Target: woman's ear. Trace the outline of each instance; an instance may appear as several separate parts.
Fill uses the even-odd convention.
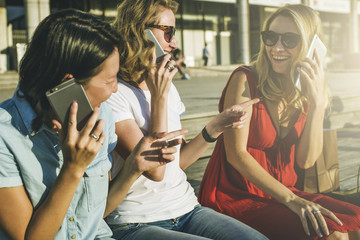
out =
[[[66,74],[62,80],[60,81],[63,82],[64,82],[68,80],[73,78],[73,75],[71,74]]]

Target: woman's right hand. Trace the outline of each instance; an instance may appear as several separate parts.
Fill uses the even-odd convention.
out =
[[[79,131],[77,129],[77,118],[78,104],[75,102],[73,102],[70,109],[68,126],[67,131],[60,131],[60,142],[63,154],[64,162],[64,167],[70,167],[75,174],[79,174],[76,176],[82,177],[88,165],[92,162],[96,155],[99,151],[102,145],[105,140],[105,136],[103,133],[103,128],[105,123],[103,119],[98,120],[99,115],[100,111],[99,107],[96,107],[87,122],[85,126]]]
[[[324,218],[324,216],[332,220],[336,223],[341,226],[343,225],[341,221],[329,210],[314,202],[295,196],[295,198],[285,204],[288,208],[298,215],[300,219],[304,229],[306,233],[310,236],[310,231],[309,224],[311,224],[316,233],[319,237],[328,236],[329,232],[328,227]]]
[[[317,49],[314,49],[314,55],[315,59],[306,58],[304,61],[300,62],[300,68],[299,66],[298,71],[301,77],[300,79],[303,93],[310,99],[310,103],[314,105],[318,104],[323,107],[327,106],[328,101],[327,96],[325,89],[325,75],[322,62],[319,57]]]
[[[125,162],[125,168],[127,168],[129,172],[140,175],[144,172],[148,171],[163,165],[174,160],[175,158],[174,153],[176,153],[177,149],[175,146],[181,144],[182,139],[176,137],[187,134],[187,130],[180,129],[182,130],[173,131],[168,133],[163,132],[161,133],[154,133],[148,136],[144,136],[135,147]]]
[[[177,72],[176,64],[174,60],[170,60],[171,56],[170,54],[165,55],[162,60],[160,64],[156,64],[156,59],[155,52],[154,50],[153,57],[153,65],[157,67],[155,67],[150,69],[145,79],[145,81],[150,92],[152,97],[167,97],[171,84],[172,80],[174,76]]]

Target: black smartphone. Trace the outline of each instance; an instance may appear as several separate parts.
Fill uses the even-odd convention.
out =
[[[156,62],[158,63],[161,62],[162,59],[166,54],[159,43],[154,35],[150,29],[145,29],[145,33],[149,40],[152,40],[150,41],[154,42],[155,46]]]
[[[73,78],[66,81],[47,91],[46,96],[50,103],[57,116],[63,127],[67,126],[69,116],[69,112],[72,102],[75,101],[78,103],[77,122],[77,128],[80,129],[84,126],[86,122],[91,115],[93,111],[93,109],[87,96],[86,93],[81,84],[76,83],[75,79]]]

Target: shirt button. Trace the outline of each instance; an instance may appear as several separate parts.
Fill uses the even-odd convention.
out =
[[[73,222],[71,221],[74,221],[74,219],[75,218],[71,217],[70,216],[69,221]]]
[[[76,237],[76,235],[71,235],[71,239],[75,239]]]

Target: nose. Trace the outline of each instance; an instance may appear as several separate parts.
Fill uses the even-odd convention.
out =
[[[177,43],[175,37],[176,36],[173,36],[170,42],[170,46],[173,50],[178,48]]]
[[[284,49],[284,45],[283,47],[281,40],[281,36],[280,36],[277,41],[275,45],[272,47],[278,50],[283,50]]]

